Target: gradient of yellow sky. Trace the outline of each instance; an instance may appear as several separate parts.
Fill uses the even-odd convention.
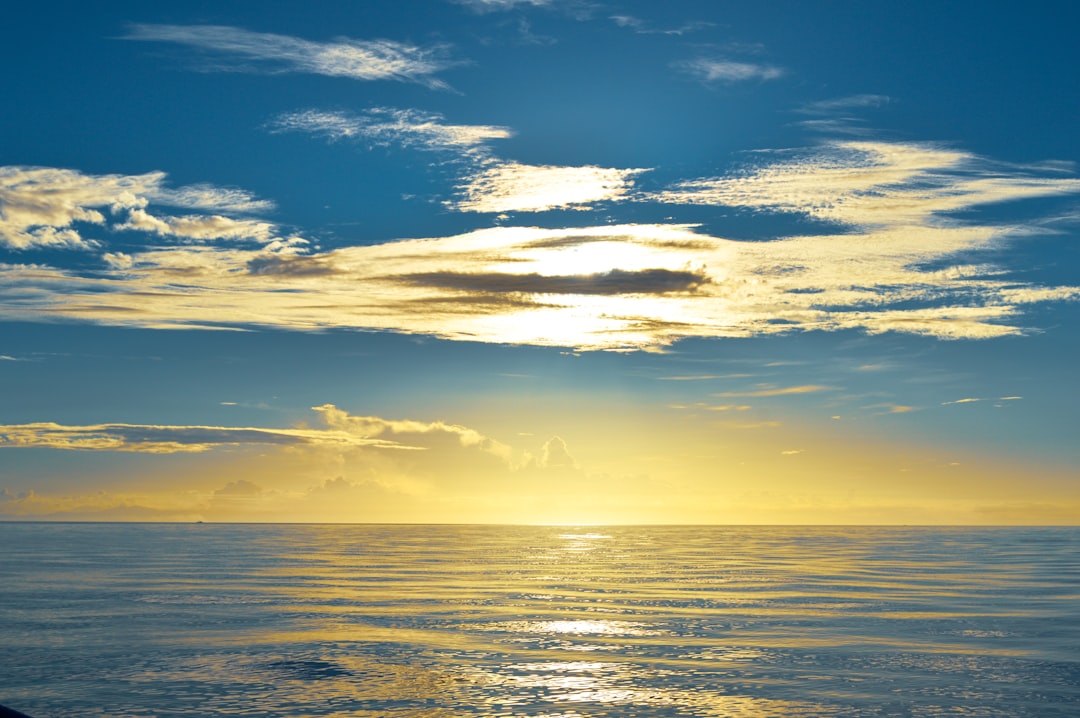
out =
[[[1080,494],[1064,469],[1009,462],[1008,458],[890,440],[835,421],[811,422],[792,416],[765,422],[739,419],[740,411],[704,411],[611,404],[591,409],[583,404],[568,412],[509,412],[499,404],[465,410],[469,425],[357,417],[334,407],[319,407],[322,426],[293,429],[305,436],[323,431],[364,433],[369,442],[326,441],[284,445],[225,443],[198,453],[130,455],[110,480],[94,479],[94,492],[39,493],[7,497],[7,518],[38,518],[311,522],[583,524],[1072,524],[1080,513]]]

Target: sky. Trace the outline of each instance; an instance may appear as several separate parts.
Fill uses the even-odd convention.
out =
[[[612,0],[456,0],[340,2],[19,3],[0,29],[0,520],[791,524],[1080,524],[1080,389],[1074,360],[1080,350],[1080,48],[1051,3],[655,2]]]

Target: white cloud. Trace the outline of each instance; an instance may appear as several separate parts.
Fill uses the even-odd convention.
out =
[[[848,112],[855,109],[870,108],[877,108],[888,104],[892,101],[889,96],[874,94],[860,94],[806,103],[796,111],[802,114],[816,116],[831,116]]]
[[[962,245],[970,249],[995,239],[996,232],[986,229],[928,231],[913,239],[909,231],[854,233],[754,242],[714,238],[684,226],[617,225],[560,229],[500,227],[450,237],[410,240],[316,252],[294,247],[292,254],[271,249],[185,245],[132,253],[132,265],[111,274],[86,276],[47,267],[15,265],[0,267],[0,317],[11,320],[71,318],[128,326],[161,327],[265,326],[304,330],[331,328],[382,329],[461,340],[574,347],[581,349],[637,349],[663,346],[684,337],[735,337],[817,330],[897,331],[946,338],[984,338],[1022,332],[1015,323],[1021,306],[1010,302],[1010,292],[1019,285],[988,272],[919,269],[920,263],[947,258],[959,245],[951,233],[961,232]],[[1044,298],[1070,296],[1062,290]]]
[[[884,107],[893,101],[889,96],[875,94],[861,94],[807,103],[794,111],[810,118],[796,123],[807,129],[833,135],[865,136],[871,133],[862,126],[862,119],[859,115],[859,111]]]
[[[131,27],[126,39],[143,41],[166,42],[192,46],[256,63],[249,67],[238,67],[234,61],[223,63],[213,69],[308,73],[362,80],[392,80],[418,82],[433,88],[447,88],[446,83],[431,76],[453,65],[445,56],[445,48],[424,48],[388,40],[360,40],[340,38],[332,42],[318,42],[270,33],[258,33],[235,27],[204,25],[172,25],[138,24]]]
[[[275,204],[271,201],[259,198],[245,190],[234,188],[227,188],[201,183],[174,188],[159,186],[151,197],[154,201],[165,206],[212,211],[244,214],[266,212],[275,209]]]
[[[131,209],[125,222],[114,225],[113,229],[143,231],[160,235],[200,240],[225,239],[250,239],[267,243],[274,241],[276,227],[272,224],[256,220],[242,219],[238,220],[218,215],[193,215],[180,217],[170,216],[153,216],[141,209]]]
[[[450,0],[456,4],[464,6],[479,13],[511,10],[520,7],[547,7],[553,5],[556,0]]]
[[[449,205],[456,210],[476,212],[543,211],[555,209],[588,209],[593,202],[624,200],[633,184],[633,176],[648,170],[605,168],[589,166],[574,167],[526,165],[514,162],[504,162],[481,170],[458,187],[461,197]]]
[[[640,18],[628,15],[614,15],[609,18],[619,27],[630,29],[639,34],[659,34],[680,36],[687,33],[713,27],[714,23],[703,21],[690,21],[673,28],[655,28]]]
[[[87,238],[81,225],[97,226],[103,234],[109,230],[141,230],[161,235],[198,240],[248,238],[265,242],[275,239],[275,225],[250,219],[234,219],[220,215],[156,216],[145,210],[151,203],[212,211],[242,211],[273,208],[273,204],[240,190],[202,184],[174,189],[165,186],[166,175],[160,171],[139,175],[90,175],[68,169],[37,167],[9,166],[0,168],[0,246],[17,250],[40,248],[94,249],[101,245],[102,238]]]
[[[672,65],[677,69],[700,81],[708,83],[731,83],[757,80],[762,81],[773,80],[782,77],[785,73],[784,69],[776,66],[753,63],[739,62],[722,59],[713,59],[700,58],[692,60],[684,61]]]
[[[511,137],[513,133],[507,128],[496,126],[446,124],[442,115],[412,109],[374,108],[361,115],[317,110],[307,110],[279,115],[268,127],[275,132],[295,131],[306,132],[325,137],[332,141],[341,140],[364,140],[374,144],[387,144],[394,143],[426,150],[455,151],[467,154],[480,155],[486,154],[486,145],[491,140]]]
[[[135,195],[153,193],[165,177],[161,172],[130,176],[116,175],[85,175],[73,170],[36,167],[8,166],[0,168],[0,245],[18,250],[40,247],[59,247],[77,249],[89,249],[97,245],[94,241],[83,237],[72,225],[77,223],[103,225],[107,220],[101,210],[120,202],[133,207],[136,203]]]
[[[703,233],[693,226],[650,224],[558,228],[498,227],[451,236],[318,251],[298,238],[278,238],[263,244],[190,242],[105,253],[107,267],[91,274],[36,265],[0,265],[0,319],[26,321],[72,319],[138,327],[275,327],[308,331],[335,328],[387,330],[459,340],[613,350],[658,349],[686,337],[740,337],[814,330],[915,333],[945,339],[988,338],[1025,332],[1021,312],[1034,304],[1080,299],[1080,287],[1042,285],[1013,279],[1004,268],[979,262],[978,254],[992,247],[999,257],[1006,240],[1023,241],[1032,230],[978,221],[978,205],[1080,192],[1077,179],[994,165],[966,153],[925,145],[842,142],[734,175],[685,183],[652,198],[671,202],[718,203],[802,214],[834,223],[838,229],[761,241],[732,240]],[[473,187],[458,209],[497,211],[567,207],[628,196],[633,170],[509,166]],[[108,187],[93,201],[119,218],[142,218],[152,194]],[[181,232],[176,217],[152,215],[144,229]],[[257,232],[258,225],[222,226],[206,234],[238,236]],[[85,201],[64,204],[58,223],[87,208]],[[41,206],[51,207],[64,192],[42,192]],[[36,207],[33,193],[23,193],[22,207]],[[97,178],[79,177],[82,183],[97,188]],[[196,222],[182,231],[197,235]],[[965,209],[963,221],[950,214]]]
[[[868,228],[931,226],[944,230],[947,223],[941,220],[942,214],[985,204],[1080,192],[1080,180],[1060,177],[1043,177],[996,169],[991,163],[969,153],[928,144],[872,142],[834,142],[785,162],[778,162],[734,176],[709,178],[678,183],[654,198],[669,203],[728,205],[807,214],[814,218]]]
[[[565,441],[561,437],[553,436],[542,446],[541,453],[538,464],[541,468],[576,468],[576,463],[569,451]]]
[[[432,440],[449,439],[452,443],[465,448],[475,448],[509,461],[512,451],[509,446],[490,438],[471,428],[439,421],[429,422],[410,420],[390,420],[373,416],[354,416],[331,404],[312,408],[329,428],[369,440],[388,441],[407,440],[409,444],[433,449]],[[390,439],[382,437],[395,437]]]

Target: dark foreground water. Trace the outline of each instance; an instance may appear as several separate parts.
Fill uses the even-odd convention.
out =
[[[39,718],[183,716],[528,716],[558,718],[597,716],[1080,716],[1080,529],[972,529],[696,527],[555,527],[264,525],[0,524],[0,702]]]

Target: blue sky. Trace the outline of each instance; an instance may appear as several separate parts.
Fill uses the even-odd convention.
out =
[[[1078,50],[1051,4],[1020,8],[978,3],[670,3],[449,0],[411,3],[117,3],[18,8],[4,28],[0,170],[0,517],[12,519],[790,523],[1075,523],[1080,516],[1075,368],[1078,320]]]

